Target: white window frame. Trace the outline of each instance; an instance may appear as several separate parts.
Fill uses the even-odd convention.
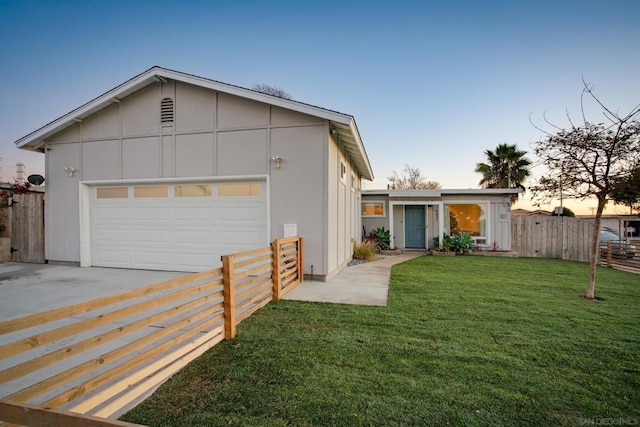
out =
[[[387,213],[386,202],[383,200],[368,200],[366,201],[362,201],[361,204],[361,215],[362,217],[371,218],[383,218],[387,217]],[[366,205],[371,205],[371,204],[375,205],[376,204],[380,204],[382,205],[383,213],[382,215],[375,215],[364,214],[363,211],[363,206]]]
[[[471,236],[476,243],[480,240],[485,240],[485,244],[491,241],[492,228],[491,223],[491,202],[486,200],[449,200],[447,201],[443,201],[443,207],[442,214],[443,224],[444,226],[445,206],[449,205],[464,204],[473,204],[480,205],[485,207],[485,236]],[[450,228],[446,230],[449,235],[450,233]]]

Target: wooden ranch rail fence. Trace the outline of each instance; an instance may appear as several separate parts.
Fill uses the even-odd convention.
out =
[[[600,250],[601,250],[600,265],[601,265],[638,274],[640,274],[640,255],[636,252],[633,257],[629,254],[617,244],[610,241],[605,243],[601,243]],[[633,243],[637,250],[640,246],[636,243]],[[622,248],[625,248],[624,244]]]
[[[221,341],[235,337],[237,324],[274,299],[278,299],[303,281],[303,240],[297,237],[276,240],[268,247],[222,257],[223,268],[195,274],[74,305],[0,322],[0,399],[0,421],[25,425],[65,426],[70,425],[128,425],[106,418],[120,414],[145,398],[177,371]],[[68,420],[77,416],[77,423]]]

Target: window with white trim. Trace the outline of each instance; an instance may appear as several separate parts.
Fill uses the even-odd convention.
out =
[[[361,203],[362,217],[386,217],[385,205],[385,201],[368,201]]]
[[[445,221],[444,230],[446,234],[453,235],[462,232],[469,234],[476,242],[481,243],[486,242],[487,234],[487,203],[449,203],[444,205],[444,223]]]

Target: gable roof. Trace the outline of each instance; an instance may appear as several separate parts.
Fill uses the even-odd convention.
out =
[[[264,103],[297,112],[328,120],[332,131],[356,169],[362,177],[368,180],[373,180],[373,172],[353,116],[300,102],[281,98],[233,85],[165,68],[155,66],[138,75],[25,136],[15,142],[18,148],[44,152],[45,139],[133,93],[155,82],[166,80],[172,80],[194,85]]]

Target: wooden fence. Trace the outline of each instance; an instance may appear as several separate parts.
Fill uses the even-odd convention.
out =
[[[0,420],[25,425],[71,425],[58,420],[76,413],[90,417],[97,417],[107,423],[106,418],[119,415],[145,398],[173,374],[222,340],[234,337],[237,324],[274,299],[278,299],[303,281],[302,238],[277,239],[270,247],[222,257],[223,268],[195,274],[74,305],[0,322],[0,390],[4,390],[0,404]],[[29,382],[29,376],[37,372],[41,375],[38,382]],[[57,409],[47,419],[45,409]],[[15,410],[16,405],[24,410]]]
[[[600,248],[601,253],[600,264],[608,267],[635,273],[640,275],[640,252],[638,252],[640,245],[638,241],[630,241],[629,245],[634,245],[635,249],[633,252],[624,243],[612,242],[610,241],[605,243],[601,243]]]
[[[513,216],[512,221],[512,251],[523,257],[544,257],[585,262],[589,262],[590,256],[590,244],[593,235],[594,219],[580,219],[568,217],[540,216]]]
[[[13,194],[11,198],[11,203],[9,207],[11,222],[11,246],[13,254],[12,259],[14,262],[37,263],[45,263],[44,202],[44,193],[40,193],[32,192],[33,193]]]

